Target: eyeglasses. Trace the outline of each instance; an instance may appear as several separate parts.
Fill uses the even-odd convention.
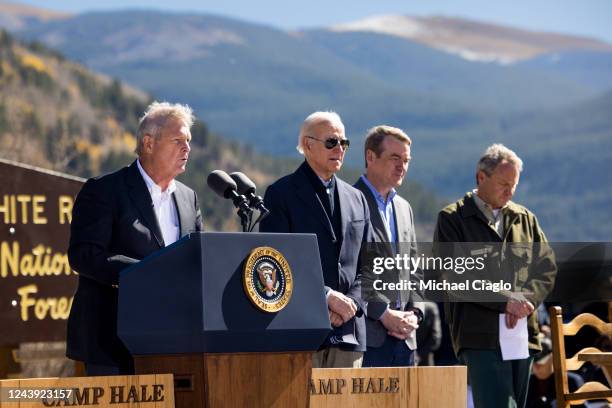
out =
[[[308,136],[304,136],[307,138],[315,140],[323,143],[326,148],[330,150],[334,148],[339,144],[340,144],[344,151],[348,149],[350,145],[350,141],[348,139],[328,138],[325,140],[321,140],[314,137]]]

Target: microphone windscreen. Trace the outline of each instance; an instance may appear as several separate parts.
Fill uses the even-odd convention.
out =
[[[238,194],[245,195],[245,196],[251,193],[255,194],[256,186],[244,173],[240,172],[234,172],[230,174],[231,179],[236,183]]]
[[[215,170],[209,174],[207,178],[207,184],[213,191],[219,195],[224,198],[231,198],[231,190],[236,191],[237,189],[236,183],[232,179],[227,173],[221,170]]]

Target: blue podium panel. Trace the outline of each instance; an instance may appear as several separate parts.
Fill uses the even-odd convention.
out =
[[[317,350],[331,329],[327,312],[320,261],[316,239],[313,234],[223,233],[206,232],[191,234],[120,273],[118,333],[132,354],[216,353],[310,351]],[[246,260],[253,249],[262,246],[272,247],[283,254],[291,269],[293,281],[293,293],[286,307],[275,313],[264,312],[255,307],[246,295],[243,285],[243,270]]]

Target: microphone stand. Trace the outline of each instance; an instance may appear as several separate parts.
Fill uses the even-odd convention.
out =
[[[243,232],[249,232],[249,228],[251,220],[252,214],[252,210],[249,206],[247,201],[245,197],[237,194],[232,197],[233,204],[238,208],[237,214],[240,217],[242,229]]]
[[[240,217],[242,229],[242,232],[250,232],[249,230],[249,226],[251,221],[252,211],[247,212],[240,208],[239,208],[237,212],[238,216]]]

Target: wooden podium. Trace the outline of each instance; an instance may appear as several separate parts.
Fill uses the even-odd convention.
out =
[[[135,361],[136,372],[140,374],[147,373],[165,372],[174,374],[176,408],[220,407],[309,407],[308,383],[311,375],[311,352],[294,352],[290,353],[208,354],[167,355],[161,356],[136,356]]]
[[[318,349],[331,329],[328,317],[316,237],[310,234],[216,233],[193,233],[120,274],[118,334],[135,358],[136,374],[173,373],[175,382],[176,407],[308,407],[312,352]],[[290,266],[293,283],[293,291],[287,306],[275,313],[264,312],[255,307],[247,297],[243,285],[243,269],[245,261],[253,249],[266,246],[274,248],[282,253]]]

